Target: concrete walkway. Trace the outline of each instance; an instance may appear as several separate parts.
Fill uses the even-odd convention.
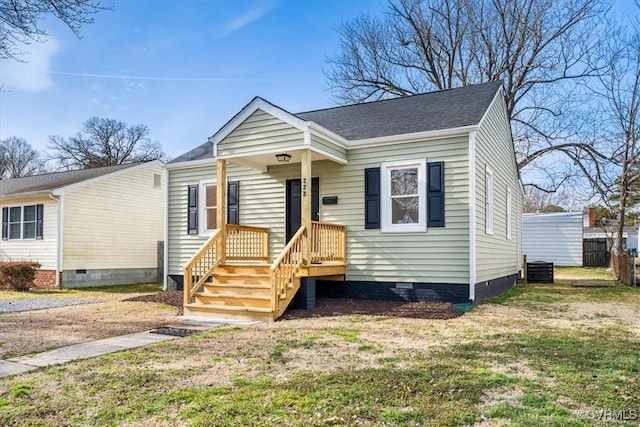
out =
[[[177,336],[162,335],[147,331],[83,343],[64,347],[34,355],[24,356],[7,360],[0,360],[0,378],[33,370],[44,367],[65,363],[72,361],[91,358],[128,349],[140,347],[157,342],[172,340],[178,338]]]
[[[6,360],[0,360],[0,378],[18,374],[49,366],[66,363],[76,360],[86,359],[101,356],[107,354],[148,345],[153,343],[177,339],[181,336],[155,333],[151,331],[147,331],[67,346],[34,355],[23,356]],[[191,316],[178,317],[178,322],[158,329],[184,329],[196,332],[205,331],[222,325],[237,325],[248,326],[262,322],[221,319]]]

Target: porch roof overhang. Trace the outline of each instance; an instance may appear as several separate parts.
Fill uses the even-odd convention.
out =
[[[291,156],[289,163],[301,163],[302,153],[306,150],[310,150],[312,161],[329,160],[342,164],[347,164],[347,149],[348,141],[339,135],[311,121],[305,121],[281,108],[270,103],[261,98],[256,97],[209,139],[213,146],[214,159],[228,160],[234,163],[264,171],[270,166],[283,164],[276,159],[275,154],[287,154]],[[267,145],[262,145],[254,151],[238,153],[231,153],[218,150],[218,145],[247,119],[258,110],[262,111],[278,119],[301,132],[299,143],[283,147],[271,147]]]
[[[341,164],[346,164],[348,159],[339,157],[321,150],[315,147],[301,145],[281,150],[281,149],[249,154],[220,156],[215,158],[219,160],[225,160],[238,165],[266,172],[269,166],[292,164],[301,163],[303,152],[309,150],[311,154],[311,161],[329,160]],[[276,156],[280,154],[288,154],[290,158],[289,162],[279,162]]]

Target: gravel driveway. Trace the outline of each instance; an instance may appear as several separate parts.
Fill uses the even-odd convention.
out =
[[[40,297],[36,298],[29,298],[10,300],[0,300],[0,314],[9,313],[38,310],[68,306],[77,305],[89,304],[101,302],[100,300],[75,298],[61,298]]]

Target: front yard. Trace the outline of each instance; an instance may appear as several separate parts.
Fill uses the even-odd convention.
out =
[[[479,425],[604,425],[613,420],[636,424],[640,416],[640,319],[640,292],[626,287],[572,287],[571,280],[585,271],[570,272],[558,270],[555,277],[562,277],[559,284],[520,287],[459,317],[447,320],[414,319],[376,315],[355,315],[289,320],[249,327],[223,327],[172,341],[0,380],[0,425],[194,425],[199,426],[222,425],[253,426],[280,425]],[[147,303],[146,311],[155,311],[158,305]]]

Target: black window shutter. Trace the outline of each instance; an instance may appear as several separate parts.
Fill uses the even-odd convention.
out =
[[[227,191],[227,224],[239,224],[239,181],[229,181]]]
[[[8,207],[3,207],[2,210],[2,240],[8,240],[8,221],[9,217],[8,212]]]
[[[428,213],[427,224],[428,227],[445,227],[445,212],[444,173],[444,162],[427,163],[427,169],[428,181],[427,185],[428,189],[427,194],[427,209]]]
[[[188,234],[198,234],[198,185],[189,185],[188,188]]]
[[[374,168],[365,168],[365,229],[380,229],[380,167]]]
[[[37,204],[36,207],[36,239],[40,240],[43,239],[43,204]]]

